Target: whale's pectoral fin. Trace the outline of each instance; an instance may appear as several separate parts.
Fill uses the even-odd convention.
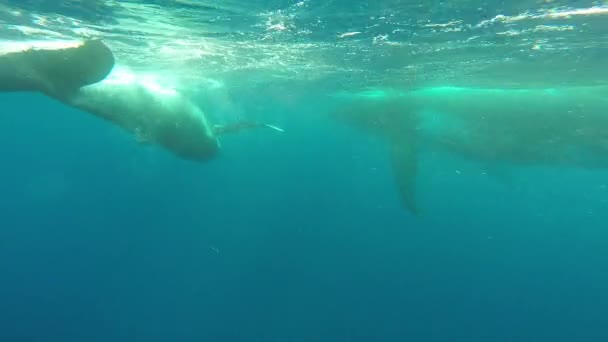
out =
[[[393,170],[395,181],[403,206],[414,215],[419,215],[420,211],[417,205],[416,194],[416,184],[418,169],[417,135],[418,119],[416,107],[408,98],[392,98],[380,96],[376,97],[364,97],[351,103],[341,104],[332,113],[332,117],[365,132],[371,133],[382,138],[389,143],[391,165]]]
[[[285,131],[281,128],[273,125],[262,123],[250,121],[244,121],[225,125],[214,125],[213,131],[215,135],[220,135],[230,133],[234,133],[242,131],[247,129],[258,128],[262,127],[265,128],[269,128],[276,131],[283,132]]]
[[[41,92],[56,98],[63,99],[81,87],[101,81],[110,73],[114,65],[114,56],[110,49],[100,40],[90,40],[77,47],[58,49],[31,49],[26,51],[11,53],[0,56],[0,91],[6,92],[13,91],[34,91]]]
[[[417,159],[417,154],[415,145],[408,142],[399,141],[401,142],[393,141],[390,146],[390,153],[391,163],[396,183],[402,203],[412,214],[417,215],[419,214],[419,210],[416,199]]]
[[[414,113],[395,127],[400,127],[398,131],[392,131],[389,137],[390,151],[390,158],[395,180],[403,206],[414,215],[419,215],[420,211],[417,204],[416,195],[416,185],[418,170],[418,153],[416,133],[416,119]]]

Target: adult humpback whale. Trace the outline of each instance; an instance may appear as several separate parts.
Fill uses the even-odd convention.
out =
[[[219,150],[218,135],[255,127],[267,127],[281,131],[276,126],[253,122],[244,122],[223,126],[211,126],[202,110],[192,102],[176,91],[165,91],[136,80],[119,80],[109,77],[114,69],[115,59],[110,49],[101,40],[89,40],[78,46],[59,49],[32,49],[0,55],[0,91],[6,92],[17,91],[41,92],[66,104],[93,114],[109,121],[136,135],[137,140],[159,144],[183,159],[202,161],[207,160],[215,156]]]
[[[487,165],[496,164],[567,166],[590,168],[608,168],[608,87],[597,86],[548,89],[481,89],[448,87],[428,88],[406,92],[388,89],[334,95],[336,106],[332,111],[332,116],[341,121],[379,136],[388,142],[394,174],[404,206],[412,212],[417,212],[415,189],[418,172],[418,156],[422,150],[444,150]]]

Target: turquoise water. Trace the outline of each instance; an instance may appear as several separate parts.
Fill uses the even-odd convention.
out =
[[[607,3],[593,1],[427,2],[401,1],[0,1],[0,48],[10,50],[20,43],[71,41],[91,37],[102,38],[115,53],[118,68],[154,76],[160,85],[184,93],[218,124],[255,119],[280,126],[284,133],[253,129],[221,138],[221,155],[205,164],[181,159],[159,145],[146,144],[112,124],[37,93],[2,93],[0,123],[0,337],[1,341],[603,341],[608,338],[606,286],[608,198],[607,163],[608,136],[605,56]],[[414,199],[418,215],[403,205]],[[411,150],[392,147],[417,146],[412,160]]]

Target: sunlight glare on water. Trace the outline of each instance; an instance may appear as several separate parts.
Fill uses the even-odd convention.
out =
[[[0,7],[0,24],[5,28],[4,39],[31,40],[68,40],[94,37],[103,39],[115,50],[119,62],[137,70],[146,70],[161,73],[169,67],[173,76],[194,87],[208,79],[220,79],[244,87],[243,74],[254,86],[260,82],[309,81],[357,88],[381,84],[408,87],[447,85],[464,86],[491,86],[495,84],[505,87],[557,85],[600,84],[608,79],[601,54],[608,46],[607,4],[579,0],[573,8],[566,2],[513,1],[499,5],[492,3],[481,4],[472,1],[420,4],[414,1],[350,2],[347,7],[340,1],[304,1],[217,2],[213,1],[159,1],[148,3],[133,1],[95,1],[93,5],[65,0],[55,7],[18,6],[18,2],[10,1]],[[80,16],[74,13],[93,13]]]

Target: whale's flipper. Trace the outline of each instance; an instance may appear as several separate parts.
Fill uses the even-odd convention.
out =
[[[89,40],[79,46],[62,49],[32,49],[21,52],[14,52],[0,56],[0,92],[25,91],[32,91],[41,92],[56,98],[63,99],[83,86],[96,83],[102,80],[110,73],[114,66],[114,56],[110,49],[100,40]]]
[[[215,135],[220,135],[228,133],[234,133],[239,132],[243,130],[255,128],[269,128],[276,131],[283,132],[285,131],[282,128],[272,125],[264,123],[249,121],[244,121],[225,125],[214,125],[213,131]]]
[[[415,141],[415,136],[404,137],[394,138],[390,140],[390,157],[392,169],[403,206],[414,215],[419,215],[419,210],[416,198],[416,184],[418,169],[418,158],[417,147]]]
[[[418,215],[420,211],[417,204],[416,195],[416,186],[418,170],[418,147],[417,140],[418,117],[415,105],[409,102],[407,98],[391,98],[383,96],[373,97],[363,96],[359,99],[355,99],[351,102],[338,107],[331,115],[339,120],[365,132],[371,133],[388,142],[392,170],[401,200],[403,206],[414,215]]]

